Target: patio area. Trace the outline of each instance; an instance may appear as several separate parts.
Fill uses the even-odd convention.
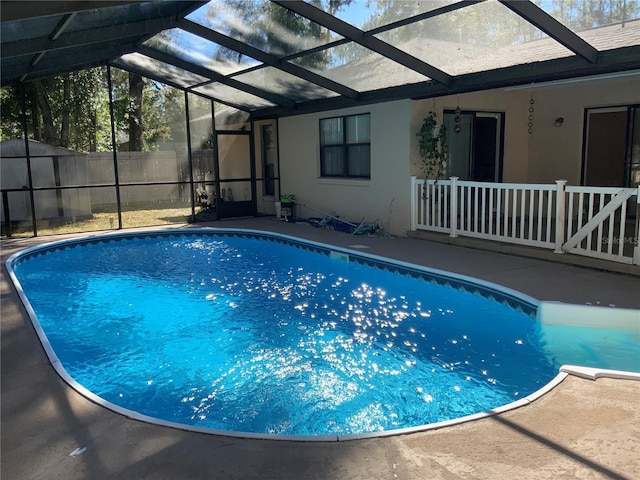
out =
[[[592,381],[570,376],[549,393],[528,406],[480,420],[436,430],[393,437],[334,443],[316,443],[256,440],[198,434],[134,421],[95,405],[66,385],[52,369],[4,268],[2,274],[2,398],[2,477],[22,479],[143,479],[233,478],[322,479],[436,479],[469,478],[514,479],[637,478],[640,472],[640,382],[605,378]],[[459,273],[504,285],[542,300],[634,308],[640,308],[637,277],[600,271],[546,261],[409,238],[361,237],[266,218],[219,221],[209,226],[269,230]],[[28,246],[63,238],[3,239],[2,259]],[[86,448],[82,454],[71,456],[72,451]]]

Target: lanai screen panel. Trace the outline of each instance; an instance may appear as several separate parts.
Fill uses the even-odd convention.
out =
[[[121,57],[116,64],[126,69],[131,69],[136,72],[155,79],[161,78],[168,79],[171,83],[181,87],[186,88],[210,81],[207,78],[177,67],[168,64],[138,53],[132,53]]]
[[[342,38],[326,28],[312,21],[294,13],[268,0],[255,0],[251,1],[235,0],[211,0],[207,4],[188,15],[187,19],[237,40],[260,50],[280,57],[293,54],[323,45]]]
[[[466,6],[456,10],[380,33],[375,36],[452,75],[461,75],[533,62],[571,56],[573,52],[558,43],[515,13],[498,2],[483,2]]]
[[[28,40],[39,36],[41,32],[49,32],[55,29],[60,21],[59,16],[49,16],[40,18],[19,20],[12,22],[7,22],[2,24],[2,42],[5,43]]]
[[[432,11],[434,15],[444,8],[449,8],[460,0],[390,0],[382,2],[355,1],[336,10],[331,9],[329,4],[322,4],[321,8],[326,12],[352,25],[365,31],[377,30],[408,19],[417,15],[422,15]]]
[[[143,44],[175,56],[180,59],[208,69],[221,75],[228,75],[261,65],[260,62],[250,57],[219,45],[200,36],[188,32],[178,28],[163,31]]]
[[[573,31],[574,33],[600,51],[604,51],[622,47],[628,47],[640,44],[640,0],[624,0],[626,1],[574,2],[541,2],[540,8]]]
[[[254,69],[250,71],[233,76],[233,78],[244,83],[260,88],[270,92],[279,94],[295,101],[302,101],[311,100],[319,98],[328,98],[337,96],[337,93],[273,67],[265,67],[258,69]]]
[[[342,38],[326,28],[267,0],[258,0],[251,2],[241,2],[234,0],[213,0],[185,17],[189,21],[194,22],[212,31],[272,56],[274,63],[286,61],[287,56],[316,48]],[[171,36],[180,40],[188,40],[187,46],[182,51],[191,50],[190,57],[199,57],[195,61],[204,67],[211,67],[213,63],[223,60],[230,66],[225,69],[213,64],[213,69],[231,79],[272,94],[279,95],[296,102],[338,96],[336,92],[275,66],[266,65],[254,60],[245,52],[232,50],[210,42],[193,40],[196,35],[172,32]],[[231,91],[229,87],[211,83],[194,90],[199,93],[212,96],[221,101],[251,110],[274,104],[271,100],[257,95],[244,95],[236,91],[231,98],[216,96]],[[302,66],[322,65],[326,61],[326,53],[321,49],[305,55]]]
[[[330,48],[326,51],[330,60],[327,64],[314,67],[305,67],[310,70],[353,89],[361,92],[414,83],[429,80],[429,78],[360,45],[354,42]],[[304,66],[305,57],[297,57],[290,61],[295,64]]]
[[[147,22],[153,19],[177,14],[176,4],[172,6],[170,2],[136,2],[128,4],[120,5],[115,5],[104,8],[89,9],[77,12],[73,20],[65,29],[66,34],[79,31],[85,31],[90,32],[95,29],[109,27],[123,26],[140,22]]]
[[[193,92],[212,98],[217,99],[222,103],[243,110],[250,111],[255,109],[275,106],[275,104],[265,99],[216,82],[211,82],[192,89]]]

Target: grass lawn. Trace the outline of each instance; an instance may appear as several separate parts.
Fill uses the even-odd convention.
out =
[[[117,213],[94,213],[91,218],[74,221],[69,218],[66,223],[50,222],[42,220],[37,223],[38,236],[75,233],[118,229]],[[150,210],[122,211],[122,228],[130,228],[162,225],[176,223],[187,223],[191,215],[191,207]],[[29,237],[33,236],[32,226],[13,228],[12,237]]]

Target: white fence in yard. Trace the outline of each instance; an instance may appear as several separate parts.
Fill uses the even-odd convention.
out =
[[[567,186],[565,180],[559,180],[552,184],[525,184],[460,181],[455,177],[445,180],[425,180],[411,177],[411,229],[447,233],[452,237],[465,236],[549,249],[553,249],[555,253],[571,253],[623,263],[640,265],[640,248],[639,244],[640,228],[640,188],[597,187]]]

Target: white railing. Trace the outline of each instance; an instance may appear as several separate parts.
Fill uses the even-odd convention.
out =
[[[460,235],[536,247],[553,249],[555,253],[571,253],[625,263],[640,265],[639,228],[640,188],[580,187],[566,186],[566,181],[560,179],[553,184],[514,184],[460,181],[455,177],[445,180],[424,180],[412,176],[411,214],[411,229],[448,233],[452,238]]]
[[[565,189],[567,206],[566,240],[562,247],[562,251],[588,256],[627,263],[640,264],[638,241],[638,211],[640,203],[639,187],[635,189],[596,187],[567,186]],[[628,220],[628,213],[635,214],[635,223]]]

